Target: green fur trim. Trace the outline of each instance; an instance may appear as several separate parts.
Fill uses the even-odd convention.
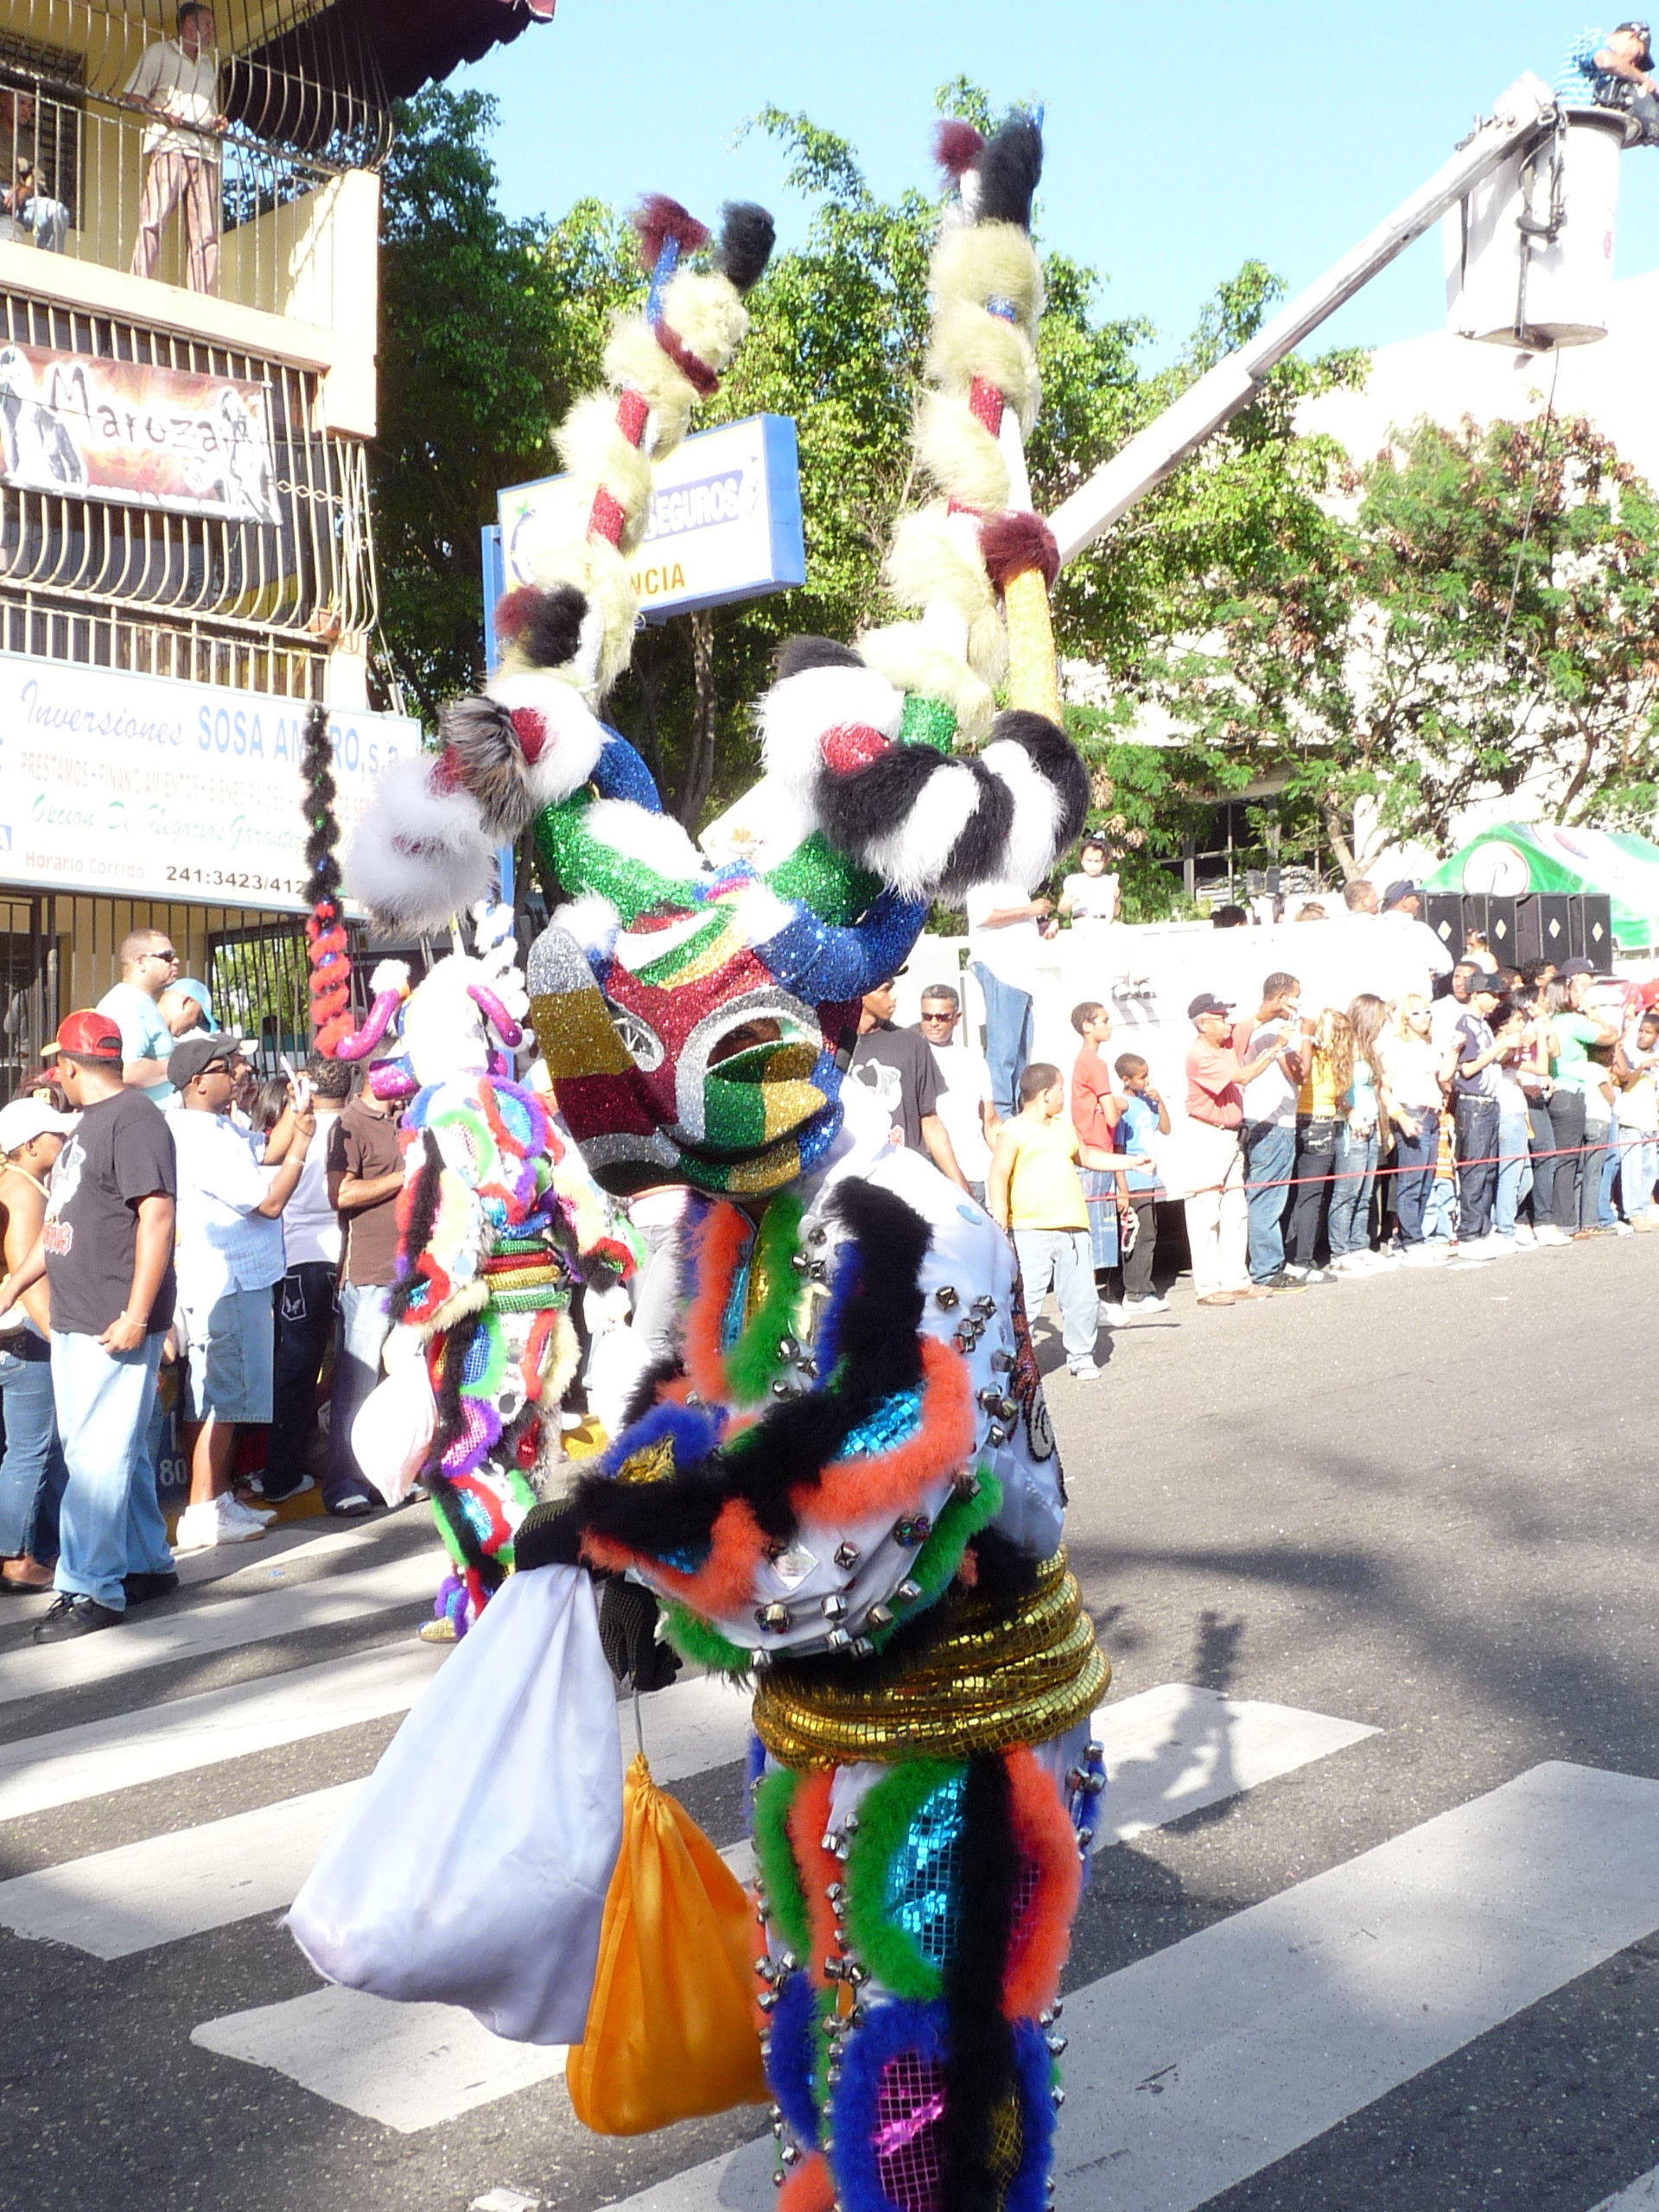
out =
[[[777,1768],[763,1778],[753,1797],[752,1824],[755,1859],[768,1910],[786,1944],[804,1969],[811,1961],[810,1919],[786,1826],[800,1777],[792,1769]]]
[[[746,1676],[753,1670],[753,1654],[734,1645],[679,1600],[663,1600],[663,1630],[671,1643],[684,1660],[724,1675]]]
[[[885,1986],[899,1997],[927,2001],[938,1998],[943,1989],[943,1974],[918,1948],[910,1936],[888,1914],[887,1894],[890,1866],[921,1808],[936,1791],[966,1771],[963,1763],[924,1759],[905,1764],[870,1789],[858,1803],[858,1823],[847,1863],[846,1927],[855,1954]]]
[[[977,1533],[990,1523],[1001,1510],[1003,1499],[1002,1486],[988,1471],[978,1471],[978,1491],[971,1497],[952,1494],[912,1563],[908,1579],[916,1583],[924,1595],[907,1608],[901,1618],[883,1628],[866,1627],[863,1632],[880,1650],[904,1624],[936,1601],[957,1573],[966,1546]]]
[[[778,1345],[790,1330],[800,1286],[791,1262],[799,1249],[804,1203],[798,1192],[785,1190],[768,1202],[750,1257],[751,1280],[757,1272],[766,1286],[762,1301],[725,1357],[729,1396],[738,1405],[752,1405],[767,1395],[771,1379],[782,1363]]]

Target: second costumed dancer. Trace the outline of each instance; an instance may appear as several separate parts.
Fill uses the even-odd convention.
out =
[[[677,1183],[694,1193],[677,1243],[650,1263],[674,1272],[677,1325],[607,1450],[514,1521],[508,1586],[577,1566],[662,1607],[662,1630],[686,1660],[753,1683],[756,1991],[786,2212],[1036,2212],[1045,2201],[1058,2089],[1058,1988],[1104,1780],[1088,1725],[1109,1679],[1063,1550],[1064,1484],[1008,1243],[977,1205],[840,1095],[862,994],[901,966],[932,902],[1008,877],[1034,887],[1083,827],[1088,779],[1061,731],[1047,601],[1054,543],[1031,507],[1021,437],[1035,416],[1041,274],[1028,229],[1042,149],[1036,123],[1017,115],[988,143],[963,124],[940,132],[953,189],[932,259],[934,314],[917,453],[938,497],[898,520],[886,581],[909,618],[844,644],[792,639],[760,710],[774,865],[712,867],[661,804],[643,762],[595,710],[626,661],[634,615],[626,564],[645,527],[652,471],[733,356],[772,233],[760,210],[732,210],[709,269],[694,262],[705,235],[669,202],[647,205],[648,305],[612,338],[606,391],[580,403],[562,429],[566,521],[539,549],[537,584],[503,603],[507,663],[485,695],[448,712],[437,759],[399,765],[346,867],[347,885],[392,926],[436,927],[488,892],[493,849],[528,834],[556,911],[528,960],[529,1023],[557,1101],[556,1131],[613,1197]],[[467,1641],[482,1646],[504,1592]]]

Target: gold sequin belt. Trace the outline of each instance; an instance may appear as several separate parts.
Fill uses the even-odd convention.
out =
[[[857,1669],[823,1668],[809,1677],[766,1674],[757,1681],[753,1709],[754,1729],[773,1758],[795,1770],[824,1769],[866,1759],[954,1758],[1051,1739],[1087,1719],[1110,1681],[1110,1667],[1098,1646],[1063,1548],[1038,1569],[1035,1587],[1011,1605],[997,1605],[959,1590],[940,1602],[941,1632],[904,1672],[861,1685]]]

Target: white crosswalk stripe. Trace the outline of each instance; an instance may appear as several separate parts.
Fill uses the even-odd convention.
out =
[[[1056,2171],[1058,2212],[1192,2212],[1659,1929],[1659,1781],[1548,1764],[1071,1993],[1063,2024],[1071,2038]],[[385,1639],[398,1633],[385,1614],[430,1589],[441,1565],[435,1549],[385,1560],[355,1530],[307,1547],[326,1570],[305,1580],[274,1561],[270,1582],[72,1646],[0,1654],[0,1703],[130,1683],[130,1710],[0,1745],[0,1822],[105,1798],[119,1834],[123,1791],[256,1756],[241,1790],[258,1792],[257,1755],[297,1745],[315,1763],[339,1732],[406,1711],[445,1656],[410,1637],[204,1692],[143,1704],[147,1669],[362,1620]],[[159,1972],[168,1948],[241,1923],[270,1923],[289,1904],[359,1781],[294,1793],[291,1758],[275,1801],[0,1880],[0,1929],[105,1961],[146,1954]],[[565,2052],[505,2044],[447,2006],[402,2006],[327,1986],[251,2005],[245,1977],[234,1985],[239,2002],[189,2029],[198,2050],[302,2088],[327,2106],[402,2135],[417,2135],[559,2076]],[[1094,1718],[1110,1777],[1096,1850],[1116,1847],[1357,1747],[1376,1730],[1297,1708],[1171,1682],[1109,1701]],[[654,1777],[668,1788],[721,1770],[718,1802],[736,1807],[729,1771],[748,1751],[747,1697],[720,1681],[699,1677],[641,1702],[640,1724]],[[769,2212],[775,2200],[769,2139],[683,2171],[627,2198],[617,2212]],[[1658,2168],[1595,2206],[1594,2212],[1659,2212]],[[626,1700],[616,1714],[625,1758],[635,1749],[635,1716]],[[742,1841],[722,1854],[745,1877],[752,1857]]]

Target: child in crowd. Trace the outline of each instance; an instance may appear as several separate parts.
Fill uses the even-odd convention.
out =
[[[1122,1309],[1126,1316],[1167,1311],[1167,1300],[1156,1294],[1153,1277],[1157,1235],[1155,1194],[1160,1182],[1154,1159],[1154,1138],[1170,1135],[1170,1117],[1162,1097],[1150,1084],[1147,1062],[1139,1055],[1123,1054],[1116,1060],[1115,1069],[1122,1087],[1117,1128],[1120,1147],[1133,1158],[1118,1179],[1127,1192],[1128,1219],[1121,1218]],[[1147,1164],[1132,1164],[1137,1157]]]

